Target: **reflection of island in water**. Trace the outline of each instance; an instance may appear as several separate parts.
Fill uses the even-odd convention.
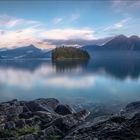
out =
[[[51,68],[52,72],[66,72],[64,73],[71,72],[80,72],[78,73],[82,75],[85,74],[106,74],[119,79],[124,79],[128,77],[135,79],[137,79],[140,75],[140,58],[138,57],[131,57],[131,55],[127,56],[124,55],[123,57],[117,56],[117,57],[112,56],[108,58],[104,57],[99,57],[90,59],[89,61],[77,60],[56,61],[44,60],[18,60],[9,60],[11,61],[5,60],[1,60],[0,63],[0,69],[5,69],[9,68],[18,69],[31,71],[31,72],[36,70],[43,66],[47,71],[47,68]],[[81,71],[76,71],[79,70]]]
[[[71,60],[57,61],[52,61],[52,63],[56,70],[56,72],[67,72],[70,71],[68,72],[73,71],[79,69],[85,69],[88,65],[88,60],[82,60],[74,59],[76,60]]]

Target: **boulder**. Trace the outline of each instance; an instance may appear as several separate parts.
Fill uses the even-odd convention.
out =
[[[63,134],[64,135],[62,131],[60,130],[55,126],[51,126],[47,128],[44,130],[44,135],[48,137],[48,139],[53,139],[53,136],[55,140],[55,137],[58,139],[62,138]]]
[[[75,111],[67,105],[64,105],[60,104],[58,100],[54,99],[36,99],[38,100],[28,101],[23,101],[13,100],[8,102],[0,103],[0,139],[3,140],[29,140],[27,139],[34,140],[46,140],[59,139],[61,140],[66,134],[68,132],[72,129],[80,124],[89,114],[89,112],[85,110],[81,111],[82,112],[75,113]]]
[[[69,107],[71,106],[65,105],[60,104],[56,107],[55,112],[61,115],[66,115],[74,113],[74,109],[73,111],[72,108]]]
[[[33,117],[33,113],[31,112],[25,112],[20,114],[19,114],[18,118],[19,116],[19,118],[28,119]]]
[[[129,119],[133,118],[135,115],[136,114],[139,112],[140,112],[140,101],[136,101],[138,102],[133,102],[128,104],[121,112],[120,114],[123,116],[124,116]]]
[[[11,100],[13,101],[5,102],[0,104],[0,115],[17,115],[23,112],[23,106],[21,106],[19,101],[17,100]]]
[[[5,129],[10,129],[8,130],[12,129],[11,130],[16,128],[16,126],[14,122],[12,121],[8,122],[6,122],[5,125]]]
[[[83,110],[77,113],[72,114],[61,117],[55,120],[52,124],[53,125],[57,127],[57,128],[63,132],[65,132],[65,133],[69,131],[73,128],[77,126],[79,125],[77,124],[79,124],[83,121],[84,121],[86,117],[91,113],[87,112],[89,111]]]
[[[126,121],[127,119],[123,116],[112,116],[111,118],[110,116],[110,121],[114,122],[115,123],[119,123],[120,124]]]
[[[125,108],[125,111],[128,112],[140,111],[140,101],[138,101],[136,102],[129,103]]]
[[[16,128],[23,128],[26,124],[24,119],[20,119],[16,121],[15,122]]]
[[[56,107],[59,103],[59,101],[55,99],[51,98],[47,99],[39,99],[32,101],[27,102],[25,103],[28,108],[31,112],[39,111],[43,111],[54,112],[54,111]]]
[[[97,123],[92,123],[87,126],[88,125],[81,125],[83,126],[75,130],[64,138],[64,140],[78,140],[80,139],[85,140],[89,139],[110,140],[135,140],[139,138],[140,138],[140,109],[137,101],[137,103],[136,103],[132,103],[127,106],[126,107],[126,111],[124,108],[124,112],[128,113],[127,114],[126,116],[121,114],[117,114],[112,116],[105,120]],[[132,117],[127,117],[129,113],[134,115],[130,116]]]
[[[55,139],[62,140],[92,140],[90,139],[97,140],[135,140],[140,138],[140,102],[136,102],[128,104],[120,113],[106,117],[107,118],[101,117],[100,122],[98,117],[98,119],[94,119],[93,122],[87,122],[83,123],[90,113],[86,109],[78,112],[72,111],[74,110],[67,105],[60,104],[58,100],[54,99],[38,99],[31,101],[19,101],[15,100],[7,102],[0,103],[0,140],[51,140]]]

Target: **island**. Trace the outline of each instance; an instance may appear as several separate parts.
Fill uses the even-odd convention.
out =
[[[90,57],[87,51],[79,48],[69,47],[63,47],[65,46],[56,48],[52,51],[52,60],[64,60],[73,59],[88,60]]]

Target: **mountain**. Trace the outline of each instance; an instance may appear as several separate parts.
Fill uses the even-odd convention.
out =
[[[87,45],[80,48],[82,48],[82,49],[87,51],[89,54],[90,55],[92,55],[93,51],[97,50],[102,46],[94,45]]]
[[[136,51],[140,51],[140,38],[137,36],[135,36],[127,37],[123,35],[118,35],[120,36],[117,36],[111,40],[109,41],[105,44],[101,46],[93,45],[89,45],[82,47],[84,49],[88,51],[95,51],[93,50],[98,51],[118,51],[127,50]]]
[[[137,36],[131,36],[130,39],[133,44],[133,50],[140,50],[140,38]]]
[[[31,45],[27,46],[18,48],[8,49],[3,49],[5,48],[0,49],[0,54],[1,58],[6,59],[28,59],[33,58],[31,59],[36,58],[50,58],[51,56],[50,51],[46,52],[48,51],[44,51],[40,49],[35,47],[36,46]]]
[[[109,50],[140,50],[140,38],[137,36],[133,36],[129,37],[129,38],[123,35],[120,35],[116,37],[101,47],[104,49]]]
[[[130,37],[127,37],[123,35],[120,35],[113,38],[103,45],[84,45],[81,49],[85,50],[89,53],[90,57],[94,51],[121,51],[125,50],[132,51],[140,51],[140,38],[138,36],[134,36],[134,35]],[[38,48],[33,45],[28,45],[30,46],[27,46],[16,48],[11,49],[3,48],[0,49],[0,59],[27,59],[44,58],[51,58],[51,55],[52,51],[50,50],[43,50]],[[83,45],[84,41],[83,39],[83,42],[78,40],[77,39],[77,43],[75,39],[75,41],[74,44],[82,42]],[[61,42],[61,43],[65,43],[67,44],[68,42],[64,42],[58,41],[59,42],[58,45]],[[73,41],[72,39],[72,42],[69,42],[71,44]],[[93,44],[89,41],[88,43],[89,43]]]

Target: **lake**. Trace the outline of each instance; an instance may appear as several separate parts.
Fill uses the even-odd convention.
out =
[[[0,60],[0,101],[6,101],[14,99],[25,100],[30,100],[38,98],[58,98],[61,102],[69,104],[73,106],[77,109],[86,108],[90,109],[91,107],[97,114],[101,114],[104,112],[112,113],[118,110],[125,105],[130,102],[140,100],[140,57],[139,53],[97,53],[95,52],[92,58],[88,61],[84,61],[74,60],[58,62],[53,62],[50,60]]]

